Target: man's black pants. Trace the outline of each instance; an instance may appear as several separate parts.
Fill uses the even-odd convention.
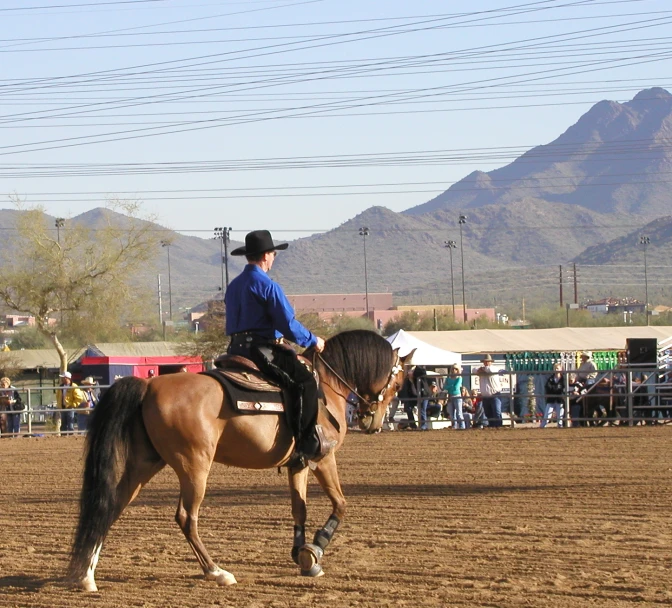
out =
[[[295,437],[299,443],[311,433],[317,421],[318,407],[318,392],[316,380],[311,372],[299,360],[295,351],[288,346],[271,342],[254,342],[250,344],[240,345],[232,343],[228,349],[229,354],[239,355],[248,358],[254,362],[263,373],[287,390],[291,397],[290,402],[285,404],[288,411],[288,421]]]

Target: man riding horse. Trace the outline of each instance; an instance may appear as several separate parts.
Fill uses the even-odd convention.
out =
[[[245,256],[248,262],[242,273],[231,282],[225,294],[226,314],[226,332],[231,338],[228,354],[242,356],[251,360],[264,372],[289,392],[292,402],[286,404],[290,414],[290,422],[296,443],[295,453],[301,461],[318,461],[329,453],[337,443],[327,439],[321,425],[316,425],[318,410],[318,390],[315,377],[285,340],[289,340],[304,348],[313,347],[318,353],[324,350],[324,340],[311,332],[295,318],[295,313],[281,287],[268,276],[278,251],[288,249],[288,243],[274,244],[270,231],[258,230],[246,234],[244,246],[231,251],[232,256]]]

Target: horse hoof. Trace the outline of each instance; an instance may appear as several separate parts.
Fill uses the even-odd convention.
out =
[[[300,547],[296,546],[294,546],[291,551],[291,555],[292,559],[295,564],[299,565],[299,553]]]
[[[237,579],[236,581],[235,576],[227,571],[220,569],[210,572],[206,573],[205,578],[210,581],[215,581],[218,585],[223,586],[228,586],[232,585],[237,584]]]
[[[301,576],[316,577],[323,575],[323,573],[320,561],[324,553],[323,549],[314,544],[309,543],[302,546],[298,552],[298,564],[301,568]]]
[[[309,571],[301,570],[301,576],[314,578],[319,577],[324,575],[324,572],[320,564],[315,564]]]
[[[97,586],[93,578],[85,578],[75,583],[76,587],[86,592],[97,592],[98,590]]]

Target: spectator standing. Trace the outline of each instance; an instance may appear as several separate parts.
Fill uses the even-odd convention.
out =
[[[58,375],[61,380],[60,387],[56,392],[57,406],[59,410],[62,410],[61,415],[61,432],[70,433],[74,432],[75,413],[73,410],[79,407],[86,401],[86,397],[84,393],[76,384],[72,382],[72,376],[70,372],[66,371]]]
[[[429,399],[431,391],[427,376],[427,372],[425,368],[417,365],[413,372],[414,386],[416,393],[416,397],[419,397],[418,415],[420,426],[420,430],[425,431],[429,430],[428,421],[428,413]]]
[[[5,411],[7,419],[7,433],[12,435],[18,437],[20,433],[20,427],[21,413],[24,408],[21,398],[16,388],[12,386],[10,378],[3,376],[0,380],[0,411]]]
[[[583,410],[584,408],[582,399],[582,395],[585,390],[583,384],[579,382],[575,373],[571,373],[568,377],[568,387],[569,411],[572,427],[585,426],[585,422],[581,420],[584,414]]]
[[[592,359],[592,353],[589,351],[584,351],[580,357],[581,362],[577,372],[577,379],[587,388],[595,384],[597,376],[597,369]]]
[[[408,427],[406,428],[416,429],[417,427],[413,413],[413,408],[415,404],[416,393],[413,381],[413,370],[410,368],[406,370],[406,376],[399,392],[398,397],[403,409],[407,416],[408,420]]]
[[[444,385],[444,389],[447,393],[448,399],[448,410],[449,416],[452,422],[452,429],[461,430],[465,429],[465,423],[463,409],[463,401],[462,396],[463,380],[459,366],[454,366],[450,369],[450,373],[446,379]]]
[[[554,373],[548,379],[545,384],[545,403],[540,428],[545,428],[550,420],[555,410],[558,428],[563,426],[564,404],[564,377],[562,371],[562,363],[555,363],[553,367]]]
[[[87,432],[91,411],[98,404],[99,398],[99,393],[97,389],[97,384],[94,378],[90,376],[81,381],[82,391],[86,399],[80,406],[80,408],[84,408],[77,412],[77,427],[80,432]]]
[[[483,409],[491,427],[498,428],[502,426],[501,385],[498,372],[492,368],[493,359],[488,353],[482,360],[483,366],[477,369],[475,373],[479,378],[480,390],[482,398]]]

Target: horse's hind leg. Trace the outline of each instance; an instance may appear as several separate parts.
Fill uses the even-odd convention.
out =
[[[165,462],[159,458],[155,452],[143,454],[137,453],[127,462],[124,472],[117,485],[116,493],[114,518],[115,522],[121,515],[125,509],[137,496],[143,487],[165,466]],[[103,542],[99,542],[95,547],[90,557],[89,564],[83,579],[77,584],[86,591],[97,591],[94,575]]]
[[[199,466],[190,466],[190,474],[183,470],[177,471],[180,483],[181,491],[175,518],[186,538],[204,572],[206,580],[214,580],[220,585],[233,585],[237,582],[233,574],[218,567],[210,557],[198,533],[198,512],[204,496],[210,463]]]

